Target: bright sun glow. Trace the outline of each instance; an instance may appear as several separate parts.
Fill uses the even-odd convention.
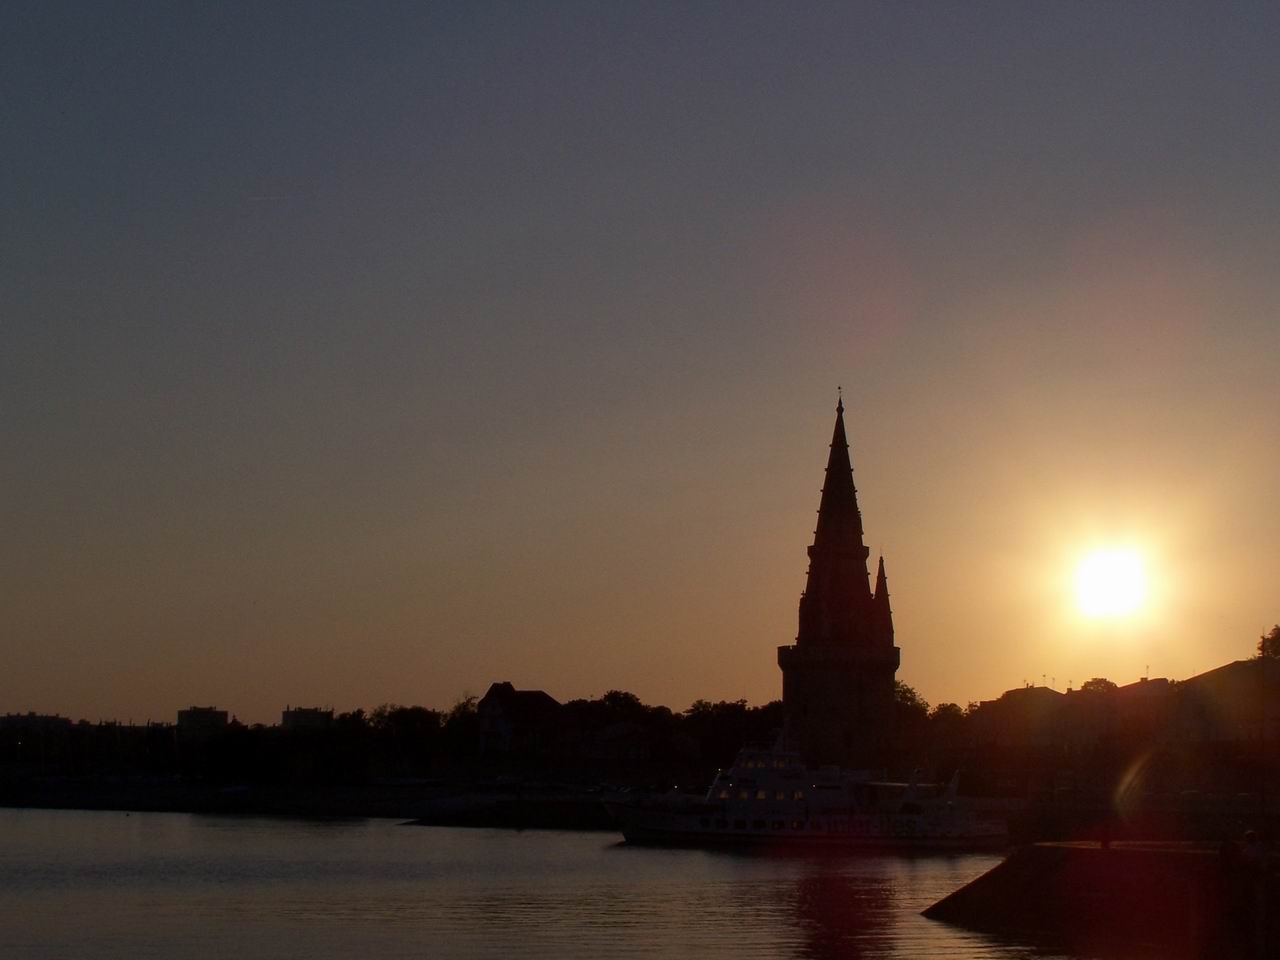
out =
[[[1084,615],[1097,618],[1126,616],[1134,613],[1141,608],[1147,596],[1148,586],[1142,555],[1136,550],[1128,548],[1095,549],[1082,558],[1076,570],[1076,594],[1078,607]]]

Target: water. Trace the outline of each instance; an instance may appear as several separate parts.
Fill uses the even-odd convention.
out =
[[[719,852],[631,848],[611,834],[410,827],[389,820],[313,821],[108,812],[0,810],[0,956],[14,960],[256,958],[532,958],[695,957],[701,960],[768,958],[1008,958],[1044,956],[1024,947],[999,942],[921,918],[920,909],[993,866],[998,857],[760,856]]]

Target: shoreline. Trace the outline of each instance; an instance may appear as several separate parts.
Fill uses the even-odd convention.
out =
[[[65,782],[0,786],[0,808],[95,810],[293,817],[307,819],[358,818],[384,818],[404,821],[417,825],[619,832],[596,794],[563,789],[509,791],[464,786],[416,783],[351,786],[219,786],[170,782],[129,783]]]

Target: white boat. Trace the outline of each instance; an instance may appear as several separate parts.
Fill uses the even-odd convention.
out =
[[[1006,846],[1009,837],[1007,823],[998,813],[989,812],[957,796],[958,774],[945,786],[877,780],[870,771],[853,771],[830,767],[807,769],[797,753],[777,747],[747,747],[740,751],[731,767],[718,773],[705,797],[671,794],[606,804],[628,843],[662,845],[751,845],[867,847],[889,849],[983,848]]]

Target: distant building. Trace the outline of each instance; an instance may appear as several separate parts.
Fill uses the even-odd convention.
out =
[[[180,735],[190,738],[200,738],[214,735],[225,729],[228,724],[228,711],[220,710],[213,706],[205,707],[192,706],[177,712],[177,729]]]
[[[282,713],[281,727],[287,731],[311,731],[326,730],[332,727],[335,713],[332,709],[292,707],[287,706]]]
[[[1177,685],[1177,732],[1181,739],[1197,742],[1280,740],[1280,660],[1268,656],[1230,663],[1190,678]]]
[[[854,767],[878,764],[894,732],[895,678],[901,655],[896,647],[883,557],[880,561],[874,592],[869,581],[869,549],[864,545],[862,520],[854,487],[840,400],[838,404],[813,543],[808,550],[810,561],[805,590],[800,599],[798,632],[794,645],[778,647],[778,662],[783,674],[783,698],[786,740],[812,765],[831,764]]]
[[[476,711],[480,729],[482,754],[505,753],[515,751],[538,751],[544,747],[560,707],[560,703],[542,690],[518,690],[509,682],[494,682],[477,704]]]
[[[31,712],[24,714],[7,714],[0,718],[0,728],[28,730],[49,731],[70,729],[73,725],[70,718],[54,715],[42,715]]]
[[[972,716],[972,740],[976,745],[1028,747],[1049,745],[1084,749],[1104,741],[1144,742],[1150,744],[1184,744],[1239,743],[1262,740],[1280,742],[1280,659],[1255,658],[1232,662],[1176,683],[1165,678],[1143,679],[1107,690],[1075,690],[1063,694],[1045,687],[1032,686],[1010,690],[997,699],[979,703]]]
[[[1086,694],[1068,695],[1044,686],[1027,686],[1007,691],[997,699],[980,702],[972,714],[973,740],[981,745],[1018,747],[1043,746],[1059,741],[1064,732],[1060,719],[1062,710],[1072,696],[1085,698]]]
[[[1176,738],[1176,692],[1179,688],[1167,678],[1144,678],[1135,682],[1118,687],[1114,694],[1114,723],[1116,727],[1125,731],[1128,736],[1144,738],[1153,741],[1168,741]]]

